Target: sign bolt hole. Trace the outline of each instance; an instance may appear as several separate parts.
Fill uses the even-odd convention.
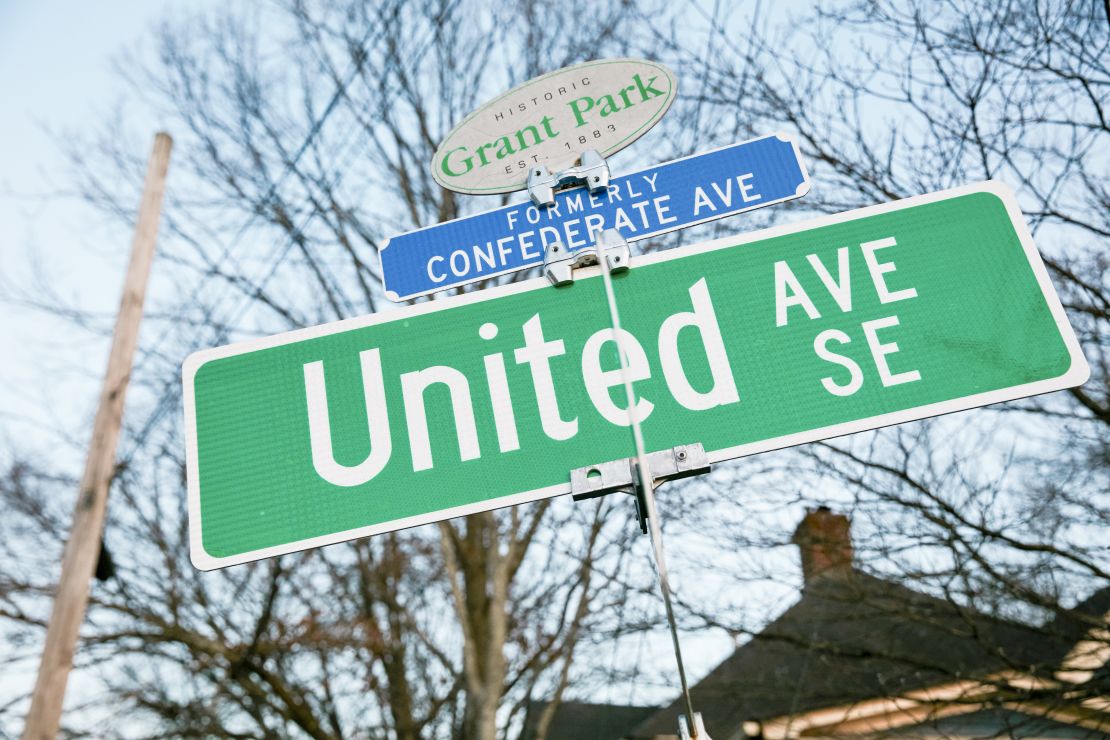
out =
[[[601,478],[601,473],[599,469],[595,468],[591,468],[587,473],[587,479],[594,480],[592,479],[597,479]]]

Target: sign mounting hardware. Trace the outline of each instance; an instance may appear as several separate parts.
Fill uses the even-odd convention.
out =
[[[570,251],[560,242],[551,243],[545,251],[544,274],[554,287],[574,283],[573,270],[583,267],[598,264],[598,254],[603,254],[611,273],[619,273],[628,270],[631,265],[631,253],[627,241],[614,229],[605,229],[598,236],[594,248]]]
[[[694,733],[692,734],[685,715],[679,715],[679,734],[680,740],[711,740],[704,726],[701,713],[697,712],[692,714]]]
[[[637,465],[637,457],[633,456],[574,469],[570,473],[572,498],[576,501],[588,500],[617,492],[629,493],[636,497],[637,517],[642,533],[648,533],[648,516]],[[701,443],[686,444],[648,454],[649,475],[655,487],[666,482],[708,473],[711,469],[706,451]]]

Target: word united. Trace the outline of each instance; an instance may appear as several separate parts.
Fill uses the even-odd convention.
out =
[[[607,344],[616,342],[614,329],[601,329],[586,339],[580,357],[567,360],[564,340],[546,337],[540,312],[535,314],[516,330],[524,342],[512,352],[512,359],[529,373],[537,407],[525,416],[537,419],[546,437],[563,442],[579,434],[578,414],[560,405],[557,379],[578,376],[567,365],[577,365],[590,402],[602,418],[616,426],[629,426],[632,415],[644,422],[655,410],[652,400],[641,397],[632,413],[614,402],[610,391],[623,384],[619,370],[603,368],[602,353]],[[461,462],[482,457],[475,414],[488,413],[493,417],[499,453],[520,450],[517,414],[509,387],[506,354],[498,352],[481,357],[491,409],[475,409],[470,378],[451,365],[436,365],[399,375],[399,384],[413,472],[434,468],[426,394],[434,385],[446,388]],[[675,312],[662,320],[655,338],[659,368],[671,397],[682,407],[696,413],[739,402],[741,398],[705,277],[688,288],[691,310]],[[371,452],[361,463],[349,466],[337,462],[333,456],[324,363],[316,360],[303,366],[313,467],[320,477],[337,486],[359,486],[375,478],[391,459],[393,446],[380,347],[359,352]],[[849,247],[837,249],[835,268],[825,264],[815,253],[806,256],[808,291],[798,276],[801,266],[778,260],[773,267],[776,327],[787,327],[791,321],[822,319],[811,294],[820,284],[844,314],[851,313],[853,304]],[[900,319],[894,314],[860,323],[860,333],[883,388],[920,381],[922,373],[903,362],[899,370],[892,369],[893,356],[901,351],[894,338]],[[840,349],[855,340],[842,329],[825,329],[813,339],[813,352],[837,371],[818,380],[832,396],[852,396],[865,383],[861,364]],[[857,245],[880,305],[917,298],[914,287],[893,288],[887,283],[897,264],[878,253],[898,245],[892,236]],[[641,338],[622,329],[620,340],[627,355],[629,378],[635,383],[653,376]],[[696,362],[706,362],[712,382],[708,389],[695,389],[685,369]],[[703,360],[679,352],[679,334],[692,329],[699,337]],[[476,332],[484,342],[496,338],[502,327],[487,321]],[[453,425],[437,425],[438,434]]]

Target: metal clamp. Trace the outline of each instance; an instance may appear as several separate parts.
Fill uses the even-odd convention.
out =
[[[630,267],[631,253],[627,242],[616,229],[605,229],[598,235],[595,247],[588,247],[571,252],[560,242],[555,242],[548,245],[545,251],[544,264],[544,274],[554,286],[566,285],[574,282],[573,270],[584,266],[598,264],[596,247],[601,247],[611,273],[623,272]]]
[[[679,715],[679,736],[680,740],[711,740],[704,726],[700,711],[693,713],[693,726],[694,734],[691,735],[689,726],[688,726],[685,715]]]
[[[573,500],[577,501],[594,498],[617,492],[629,493],[635,496],[637,517],[642,532],[647,534],[647,508],[644,492],[640,490],[636,457],[629,457],[571,470],[571,491]],[[707,473],[711,468],[704,447],[700,442],[651,453],[647,456],[649,471],[653,485],[657,487],[661,483]]]
[[[584,184],[592,194],[608,189],[610,179],[610,169],[605,159],[595,150],[587,150],[582,153],[578,165],[552,174],[545,165],[540,164],[530,170],[527,180],[527,189],[532,202],[539,207],[554,205],[555,190],[567,185]]]

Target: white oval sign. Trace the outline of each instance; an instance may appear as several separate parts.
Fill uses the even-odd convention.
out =
[[[494,194],[524,189],[529,169],[542,163],[553,173],[574,165],[584,150],[597,150],[604,158],[618,152],[648,131],[664,115],[676,96],[676,80],[672,72],[660,63],[631,59],[605,59],[567,67],[529,81],[485,104],[452,130],[436,150],[432,164],[434,178],[446,188],[463,193]]]

